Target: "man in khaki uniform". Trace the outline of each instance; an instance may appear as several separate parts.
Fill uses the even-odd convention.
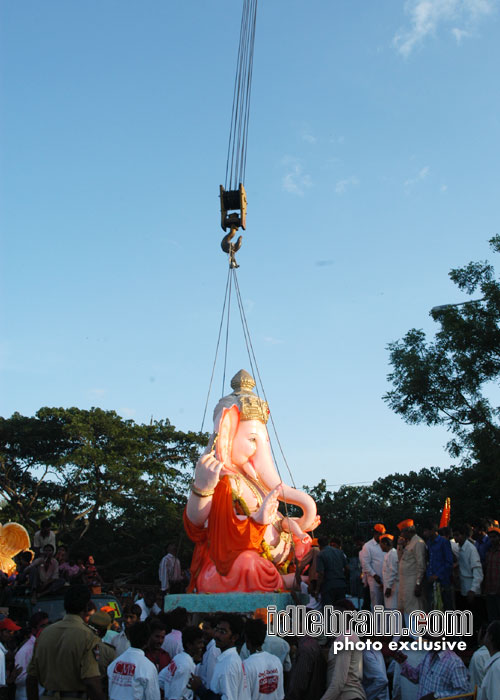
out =
[[[103,690],[107,691],[107,668],[111,662],[115,659],[117,655],[116,650],[113,646],[103,641],[103,638],[111,625],[111,617],[105,612],[100,611],[95,613],[90,617],[88,625],[95,633],[99,639],[98,644],[99,653],[98,664],[101,676],[103,680]]]
[[[86,586],[74,585],[68,588],[64,600],[66,615],[62,620],[47,627],[39,637],[29,666],[26,686],[28,700],[38,700],[38,683],[45,689],[44,698],[50,697],[54,700],[83,700],[88,697],[92,700],[105,700],[98,663],[99,652],[98,648],[99,640],[83,620],[90,597],[90,592]]]
[[[400,531],[400,537],[398,541],[399,577],[398,608],[404,615],[406,624],[408,620],[408,615],[415,610],[425,610],[425,599],[423,595],[422,582],[424,578],[426,569],[426,546],[422,538],[417,535],[412,518],[397,524]]]

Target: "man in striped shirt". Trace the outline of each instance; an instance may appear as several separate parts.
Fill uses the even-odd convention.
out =
[[[420,664],[416,667],[411,666],[405,659],[401,666],[401,674],[414,683],[418,685],[418,697],[422,700],[434,700],[438,698],[470,692],[470,683],[467,669],[459,657],[452,650],[443,650],[441,651],[429,651]],[[401,655],[401,659],[406,657]]]

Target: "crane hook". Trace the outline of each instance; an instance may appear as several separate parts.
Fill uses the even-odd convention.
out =
[[[238,230],[238,226],[233,226],[228,234],[224,236],[221,242],[221,247],[223,251],[229,255],[229,264],[230,268],[238,268],[239,266],[236,261],[235,256],[236,252],[238,252],[241,247],[242,243],[242,236],[240,235],[235,243],[231,242],[235,235]]]

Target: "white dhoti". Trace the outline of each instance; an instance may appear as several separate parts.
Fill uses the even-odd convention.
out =
[[[372,610],[375,605],[384,605],[384,600],[383,589],[382,585],[377,583],[374,577],[368,574],[367,577],[368,581],[368,585],[370,590],[371,606]]]
[[[398,609],[398,599],[399,585],[395,584],[391,590],[391,594],[388,598],[384,596],[384,607],[389,610],[394,610]]]

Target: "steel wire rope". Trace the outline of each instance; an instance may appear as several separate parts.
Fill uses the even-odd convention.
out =
[[[225,381],[227,362],[228,346],[229,338],[230,316],[231,306],[231,299],[232,285],[233,275],[234,269],[230,268],[229,282],[228,305],[227,317],[225,346],[224,361],[223,374],[222,391],[221,396],[224,396],[224,391]]]
[[[264,398],[267,403],[267,398],[261,377],[252,343],[244,309],[235,268],[234,271],[234,283],[239,310],[250,364],[252,371],[257,373],[258,380],[259,380]],[[292,481],[294,488],[296,488],[294,480],[288,464],[285,457],[278,437],[276,428],[273,420],[271,410],[269,414],[275,435],[278,444]],[[269,443],[276,468],[281,482],[283,481],[278,462],[271,440]],[[285,517],[289,524],[291,517],[288,510],[288,502],[283,492],[283,500],[285,511]],[[292,535],[291,544],[295,556],[295,544]],[[256,393],[260,399],[258,384],[256,380]],[[255,370],[252,368],[255,363]]]
[[[225,189],[236,190],[245,177],[251,91],[256,23],[256,17],[258,0],[244,0],[244,4],[241,23],[235,80],[226,166]]]
[[[241,59],[238,72],[238,99],[237,122],[235,126],[233,149],[233,159],[236,154],[236,159],[234,163],[234,179],[231,184],[232,189],[236,189],[238,185],[239,165],[241,149],[242,125],[242,121],[245,108],[244,99],[244,85],[246,77],[248,60],[248,17],[249,5],[246,1],[245,4],[242,19],[241,39],[242,43],[241,48]]]
[[[235,78],[235,82],[233,98],[233,103],[228,150],[226,169],[226,179],[225,188],[230,189],[233,182],[233,171],[235,158],[236,136],[235,136],[239,122],[240,99],[241,89],[240,90],[243,59],[242,60],[245,31],[245,11],[243,14],[240,35],[237,64],[237,70]],[[231,165],[229,183],[227,179],[229,160],[231,156]]]
[[[246,174],[247,146],[248,142],[248,131],[250,108],[251,94],[253,71],[254,44],[255,40],[256,18],[256,11],[253,18],[250,46],[250,54],[248,64],[248,77],[247,84],[246,109],[244,131],[244,140],[242,154],[242,165],[241,182],[244,182]]]
[[[240,67],[240,71],[238,82],[238,96],[239,104],[237,130],[236,143],[236,160],[234,168],[235,176],[231,186],[232,190],[238,188],[239,170],[241,151],[242,129],[245,109],[244,96],[245,94],[244,87],[246,80],[248,64],[248,15],[244,13],[244,18],[242,24],[242,31],[243,37],[242,52],[243,60]]]
[[[213,381],[217,360],[219,348],[223,325],[226,305],[228,294],[228,289],[230,280],[230,276],[231,268],[229,268],[226,284],[224,299],[216,347],[215,356],[210,379],[206,402],[205,404],[200,432],[202,434],[204,426]]]
[[[253,356],[255,365],[256,375],[260,383],[264,399],[268,404],[268,400],[258,366],[247,322],[242,303],[240,290],[237,278],[236,271],[235,271],[235,287],[238,300],[239,299],[242,324],[246,330],[248,337],[249,350],[247,344],[247,350],[251,363],[250,355],[250,350]],[[286,466],[294,487],[296,487],[293,475],[287,461],[281,444],[273,417],[270,411],[270,417],[276,439],[284,462]],[[257,394],[258,392],[258,386],[256,385]]]

